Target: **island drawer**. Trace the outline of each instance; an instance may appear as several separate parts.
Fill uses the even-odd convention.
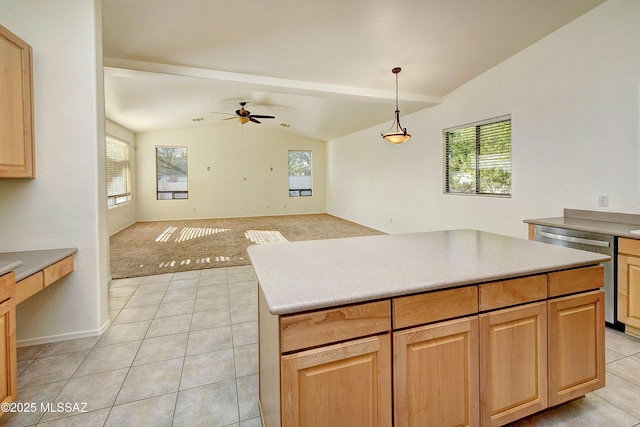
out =
[[[604,267],[601,265],[592,266],[556,272],[548,273],[549,297],[553,297],[591,290],[600,288],[604,286]]]
[[[280,317],[281,352],[283,353],[327,344],[384,332],[391,331],[391,313],[389,300],[352,305],[291,315],[285,315]]]
[[[392,302],[393,312],[393,328],[397,329],[419,325],[474,314],[478,312],[478,287],[474,285],[459,288],[435,291],[403,297],[393,298]]]
[[[15,292],[15,275],[13,271],[12,271],[0,276],[0,303],[14,296]]]
[[[533,276],[486,283],[479,285],[479,303],[480,311],[486,311],[531,302],[542,300],[547,298],[547,278],[545,274],[541,274]]]
[[[38,272],[21,280],[16,283],[16,305],[22,302],[36,293],[42,290],[44,286],[44,276],[42,271],[38,271]]]
[[[74,257],[75,256],[71,255],[43,269],[44,275],[44,287],[48,286],[74,270]]]

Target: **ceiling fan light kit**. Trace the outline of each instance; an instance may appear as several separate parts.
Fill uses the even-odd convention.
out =
[[[395,144],[401,144],[407,141],[411,136],[411,134],[407,132],[406,128],[402,128],[400,122],[398,102],[398,73],[400,73],[401,69],[400,67],[396,67],[392,69],[392,73],[396,75],[396,105],[394,121],[391,126],[389,130],[385,133],[381,133],[382,138],[383,138],[390,143]]]

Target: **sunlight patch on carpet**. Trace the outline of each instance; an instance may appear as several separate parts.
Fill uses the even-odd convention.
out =
[[[190,240],[205,236],[211,235],[219,233],[226,232],[230,231],[230,229],[208,228],[198,227],[185,227],[180,231],[180,235],[176,238],[176,242],[181,242]]]
[[[224,232],[229,232],[231,229],[226,229],[202,227],[183,227],[178,236],[176,237],[175,242],[182,242],[202,237]],[[159,236],[154,240],[157,242],[168,242],[172,235],[177,229],[177,227],[169,227]]]
[[[279,231],[250,230],[246,230],[244,234],[247,239],[257,244],[283,243],[289,242]]]
[[[174,231],[177,230],[177,227],[169,227],[154,240],[157,242],[166,242]]]

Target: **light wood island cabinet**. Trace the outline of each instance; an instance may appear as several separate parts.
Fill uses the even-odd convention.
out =
[[[587,393],[605,386],[604,323],[604,291],[598,290],[554,299],[548,301],[548,339],[549,387],[549,406],[554,406],[582,396]]]
[[[422,426],[426,425],[461,426],[501,426],[583,395],[604,385],[604,322],[602,282],[604,268],[600,265],[393,298],[385,300],[280,316],[270,314],[261,291],[259,299],[260,349],[260,406],[265,426]]]
[[[548,275],[542,274],[532,276],[483,284],[479,285],[480,327],[480,384],[482,425],[493,426],[505,424],[547,408],[547,310],[545,301],[548,295]],[[518,381],[513,381],[516,374]]]
[[[479,425],[479,373],[478,316],[460,317],[478,314],[478,286],[468,286],[462,288],[442,290],[392,299],[394,336],[394,420],[396,426],[450,425],[463,426]]]
[[[394,384],[395,427],[432,425],[453,426],[479,426],[479,380],[478,318],[474,316],[432,324],[394,333]]]
[[[481,411],[482,426],[500,426],[547,408],[547,333],[546,302],[540,302],[480,314],[480,394],[482,396]]]
[[[282,426],[298,426],[321,427],[329,426],[346,427],[360,425],[384,427],[391,424],[392,409],[391,404],[391,354],[390,333],[371,337],[358,339],[283,356],[281,360],[282,396],[283,413]]]
[[[391,326],[389,301],[367,303],[278,317],[270,315],[264,310],[264,299],[259,297],[261,329],[261,356],[260,363],[263,374],[261,388],[270,395],[262,402],[263,416],[266,425],[298,426],[341,426],[366,425],[383,427],[391,424]],[[279,335],[279,348],[273,348],[273,332]],[[273,362],[278,366],[274,371]]]

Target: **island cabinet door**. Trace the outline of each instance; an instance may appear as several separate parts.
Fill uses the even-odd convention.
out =
[[[474,316],[415,328],[408,330],[394,333],[394,418],[396,427],[448,426],[479,426],[479,376],[478,317]]]
[[[548,308],[549,390],[549,405],[553,406],[584,395],[589,392],[604,386],[605,379],[604,374],[605,365],[604,354],[604,291],[594,291],[588,293],[575,296],[553,299],[548,302]]]
[[[480,314],[480,374],[481,426],[501,426],[547,408],[547,302],[539,302]]]
[[[354,427],[386,427],[392,425],[391,342],[390,333],[382,335],[360,339],[283,356],[281,366],[281,379],[282,423],[283,427]]]

